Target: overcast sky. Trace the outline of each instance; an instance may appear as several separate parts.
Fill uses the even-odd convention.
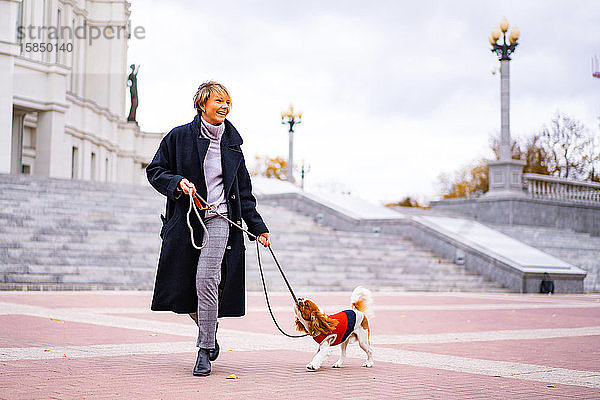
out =
[[[288,157],[288,137],[286,127],[282,125],[280,115],[292,102],[304,115],[295,135],[295,161],[310,164],[305,186],[309,190],[351,191],[355,195],[376,201],[397,201],[407,195],[434,198],[439,173],[454,171],[474,159],[490,156],[488,136],[500,130],[499,74],[491,74],[500,64],[490,49],[488,35],[504,16],[521,30],[520,44],[511,62],[511,135],[526,135],[549,123],[557,109],[580,120],[597,135],[600,112],[600,80],[591,77],[591,57],[600,54],[600,0],[570,1],[311,1],[184,1],[132,0],[132,26],[145,26],[146,38],[129,40],[128,62],[142,65],[138,77],[140,103],[137,116],[143,131],[161,132],[190,121],[196,115],[191,101],[200,82],[214,79],[228,86],[233,99],[233,109],[228,118],[244,137],[243,151],[250,169],[256,155]]]

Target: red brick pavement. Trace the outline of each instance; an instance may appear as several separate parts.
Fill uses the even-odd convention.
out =
[[[578,337],[525,340],[466,342],[462,343],[447,343],[387,345],[383,344],[378,346],[399,349],[477,358],[482,359],[536,364],[562,368],[600,372],[600,336],[583,336]]]
[[[260,295],[248,295],[249,314],[243,318],[222,320],[220,329],[234,333],[236,341],[228,341],[209,378],[192,377],[191,370],[195,359],[193,327],[186,333],[191,321],[187,316],[147,312],[150,294],[146,292],[78,293],[0,293],[0,399],[78,399],[82,398],[165,399],[304,399],[317,398],[344,399],[446,399],[450,398],[531,399],[600,399],[600,334],[580,336],[582,332],[571,328],[600,328],[600,296],[545,296],[490,294],[375,294],[376,316],[372,323],[376,362],[372,369],[361,367],[362,359],[349,358],[343,369],[330,368],[340,350],[335,349],[324,367],[318,372],[306,372],[305,367],[317,346],[308,339],[283,339],[273,327]],[[460,365],[427,365],[412,361],[381,361],[376,357],[408,350],[423,355],[425,361],[430,354],[456,356],[477,360],[484,368],[482,373],[469,372]],[[542,374],[532,379],[526,376],[500,377],[485,372],[485,367],[498,368],[498,361],[544,366]],[[429,342],[430,334],[481,332],[483,340],[439,343]],[[273,304],[282,308],[277,313],[283,325],[291,331],[292,319],[290,300],[286,294],[273,295]],[[348,302],[349,293],[321,294],[314,296],[327,312]],[[96,345],[114,345],[124,352],[108,357],[92,349],[88,355],[71,356],[71,345],[91,349]],[[486,332],[499,331],[510,334],[511,330],[528,331],[532,339],[485,340]],[[562,328],[564,337],[536,338],[538,329]],[[47,347],[64,350],[65,355],[46,359],[34,352]],[[551,370],[554,366],[573,376],[573,384],[567,385]],[[130,349],[137,344],[157,344],[156,351],[147,354]],[[191,350],[170,352],[169,345],[189,341]],[[421,336],[423,343],[403,343],[406,334]],[[377,343],[378,335],[385,335],[393,344]],[[174,327],[177,334],[160,331],[165,325]],[[253,340],[258,349],[249,350],[243,346]],[[276,343],[284,343],[279,350],[265,350]],[[301,342],[308,351],[292,350]],[[142,322],[141,327],[126,325],[132,321]],[[436,309],[414,310],[414,306],[432,307]],[[51,319],[54,314],[65,316],[57,321]],[[486,305],[494,305],[503,309],[486,309]],[[469,307],[458,311],[450,306]],[[85,317],[90,317],[89,322],[77,322]],[[239,379],[225,379],[234,373]],[[540,305],[556,308],[535,308]]]
[[[95,344],[115,344],[115,337],[119,338],[118,343],[172,342],[188,340],[189,337],[154,333],[150,330],[146,331],[127,329],[126,333],[122,328],[118,328],[67,321],[56,319],[43,318],[19,315],[0,315],[0,347],[34,347]]]
[[[3,398],[37,398],[60,399],[72,398],[213,399],[304,399],[319,398],[342,399],[410,399],[485,398],[495,399],[522,398],[535,399],[598,398],[599,390],[593,389],[483,376],[381,363],[370,369],[362,368],[358,360],[350,360],[347,366],[341,369],[326,368],[316,372],[306,372],[303,366],[307,358],[304,352],[282,351],[226,352],[215,363],[211,376],[205,378],[191,376],[194,354],[184,354],[78,359],[64,359],[14,362],[2,367]],[[239,379],[225,379],[230,374],[236,374]]]
[[[377,328],[377,333],[382,334],[415,334],[453,332],[470,332],[496,330],[558,328],[570,328],[600,325],[600,307],[591,309],[525,309],[487,310],[483,311],[473,310],[441,310],[431,311],[427,310],[391,311],[377,311],[374,323],[378,324],[382,320],[387,322]]]

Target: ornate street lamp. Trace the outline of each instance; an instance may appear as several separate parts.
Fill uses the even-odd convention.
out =
[[[501,88],[501,136],[498,161],[492,161],[488,163],[489,169],[489,189],[487,196],[515,196],[523,195],[522,186],[522,170],[525,163],[519,160],[512,159],[509,117],[509,105],[510,101],[509,84],[509,66],[510,56],[515,50],[518,45],[517,41],[520,35],[519,29],[515,26],[507,36],[509,24],[505,17],[497,28],[496,26],[490,34],[489,41],[492,46],[491,51],[498,55],[500,62]],[[497,43],[502,35],[502,40],[501,45]]]
[[[294,125],[301,124],[302,112],[295,113],[294,108],[291,103],[288,110],[281,113],[282,124],[289,124],[289,152],[287,168],[287,181],[294,183],[293,174],[293,141]]]

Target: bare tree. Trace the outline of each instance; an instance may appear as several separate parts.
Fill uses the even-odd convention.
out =
[[[598,158],[593,156],[594,147],[593,138],[581,122],[557,111],[549,127],[544,126],[541,131],[541,145],[547,152],[548,169],[551,174],[563,178],[567,178],[583,180],[588,179],[590,170]]]
[[[580,180],[588,180],[600,182],[600,151],[593,135],[586,129],[582,123],[573,118],[557,112],[552,121],[549,128],[545,126],[538,132],[523,139],[513,138],[511,145],[512,159],[523,159],[526,163],[523,170],[526,173],[533,173]],[[487,160],[478,160],[450,174],[441,174],[438,178],[440,193],[446,198],[467,197],[484,193],[488,190],[488,178]],[[497,159],[499,158],[500,134],[490,135],[489,144]]]
[[[494,154],[496,160],[500,160],[500,145],[501,137],[500,132],[496,132],[494,135],[490,135],[489,140],[489,144]],[[511,158],[513,159],[520,160],[522,156],[521,144],[513,137],[511,140]]]
[[[588,177],[586,178],[593,182],[600,182],[600,121],[598,126],[599,130],[598,133],[594,138],[592,133],[592,141],[591,145],[586,148],[583,155],[586,166],[586,170]]]
[[[547,175],[551,175],[548,164],[548,153],[541,143],[542,138],[540,134],[535,134],[525,139],[523,146],[524,149],[522,153],[522,157],[526,163],[523,170],[524,173],[533,173]]]

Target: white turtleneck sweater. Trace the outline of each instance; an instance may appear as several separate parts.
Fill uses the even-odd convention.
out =
[[[220,142],[225,129],[225,124],[212,125],[201,118],[201,123],[200,136],[209,139],[210,143],[204,161],[204,173],[207,190],[207,200],[210,205],[215,206],[220,213],[227,213],[227,206],[225,198],[223,180]],[[215,215],[207,210],[205,216]]]

